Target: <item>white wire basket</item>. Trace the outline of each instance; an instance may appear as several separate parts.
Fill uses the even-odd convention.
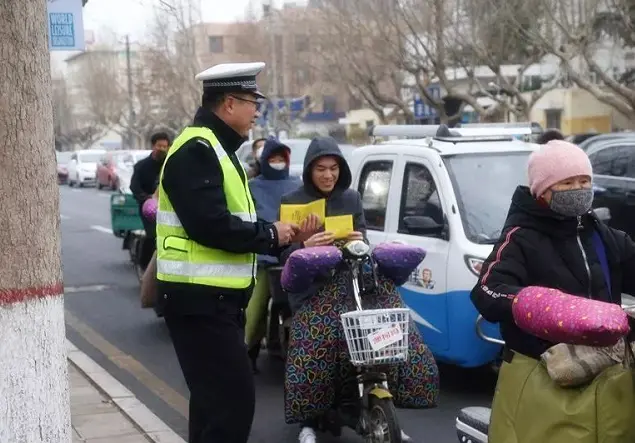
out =
[[[340,316],[350,356],[351,363],[356,366],[371,366],[403,362],[408,359],[408,339],[410,319],[409,308],[392,308],[390,309],[378,309],[346,312]]]

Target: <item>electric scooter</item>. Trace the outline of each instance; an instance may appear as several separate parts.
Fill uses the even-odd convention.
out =
[[[387,258],[372,252],[369,245],[363,241],[350,241],[340,249],[340,255],[328,265],[317,265],[319,259],[309,264],[310,259],[306,258],[306,269],[321,267],[320,271],[348,272],[350,276],[350,295],[354,300],[355,310],[341,314],[341,322],[349,353],[350,361],[356,369],[352,377],[344,381],[344,385],[354,385],[356,389],[341,389],[341,392],[351,392],[359,394],[349,398],[342,398],[321,420],[320,429],[327,430],[335,436],[340,436],[342,427],[347,426],[364,438],[366,443],[402,443],[402,434],[392,396],[388,389],[387,376],[382,368],[402,363],[408,359],[408,338],[410,322],[410,313],[409,308],[365,309],[362,300],[367,296],[372,297],[372,293],[378,286],[378,273],[382,268],[382,260],[389,262]],[[302,280],[303,284],[311,285],[305,273],[297,270],[288,272],[295,278]],[[420,259],[405,273],[409,275],[426,254],[421,249]],[[404,245],[398,245],[402,248],[411,248]],[[283,286],[285,282],[283,270]],[[289,260],[285,266],[289,266]]]

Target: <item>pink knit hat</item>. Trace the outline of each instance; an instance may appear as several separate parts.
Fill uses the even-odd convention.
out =
[[[528,173],[529,185],[531,193],[534,197],[539,197],[543,195],[545,191],[555,184],[567,178],[584,175],[592,176],[592,167],[588,157],[584,151],[574,144],[561,140],[552,140],[530,155],[528,163]]]

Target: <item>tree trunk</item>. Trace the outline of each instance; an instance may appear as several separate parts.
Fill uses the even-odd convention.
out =
[[[2,214],[0,239],[0,442],[23,443],[50,442],[71,443],[70,416],[59,236],[59,201],[54,153],[54,135],[51,90],[50,60],[48,50],[46,0],[2,0],[0,12],[0,135],[2,146],[0,161],[0,210]]]

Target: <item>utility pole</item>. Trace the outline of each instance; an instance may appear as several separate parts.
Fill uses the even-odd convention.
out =
[[[277,136],[277,124],[278,102],[278,88],[277,65],[276,38],[276,32],[273,14],[273,0],[266,0],[263,4],[263,15],[267,20],[270,37],[271,55],[271,66],[270,70],[271,74],[271,79],[270,83],[271,87],[270,99],[272,106],[271,116],[269,120],[271,122],[270,127],[272,132]]]
[[[132,128],[135,127],[136,121],[136,117],[134,109],[133,90],[133,82],[131,64],[131,56],[129,35],[126,35],[125,39],[126,49],[126,57],[128,93],[129,115],[129,119],[127,127],[127,149],[135,149],[134,137]]]

